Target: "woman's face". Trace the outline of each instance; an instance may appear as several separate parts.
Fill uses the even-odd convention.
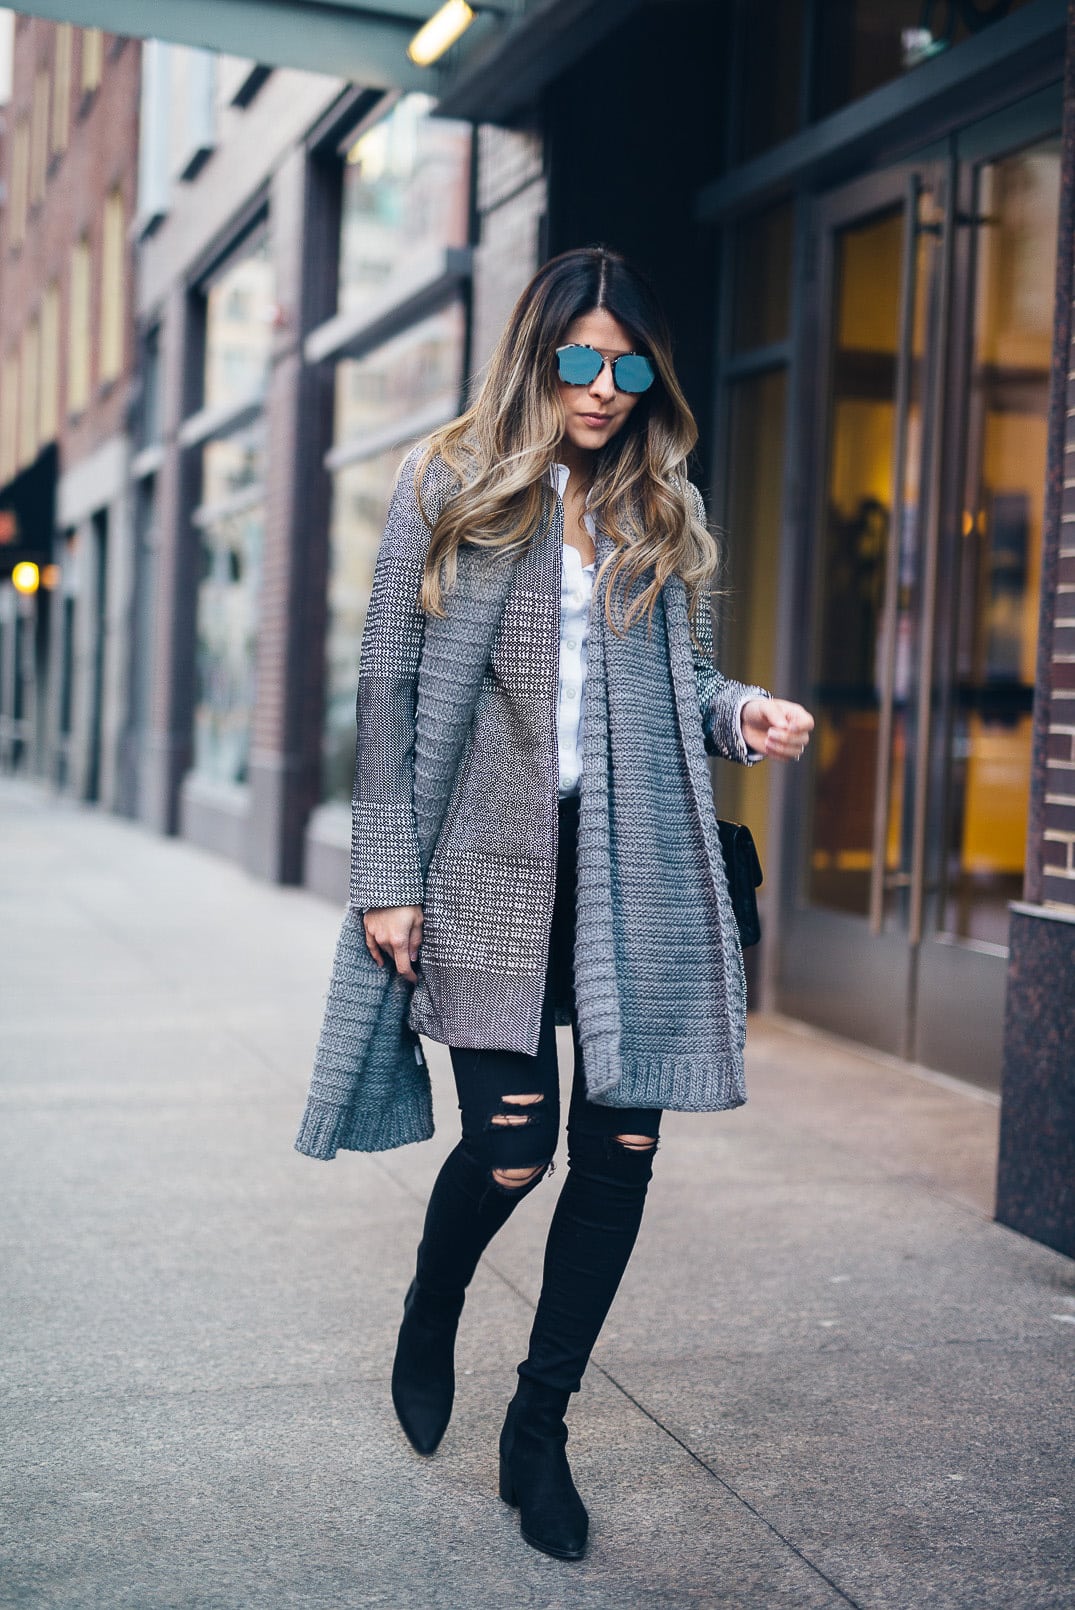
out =
[[[613,383],[610,360],[590,384],[574,385],[558,380],[557,384],[566,419],[564,438],[580,451],[592,452],[604,447],[623,427],[639,399],[639,395],[618,391]],[[561,345],[580,344],[590,346],[609,360],[637,350],[625,328],[606,310],[595,310],[576,319],[569,327]]]

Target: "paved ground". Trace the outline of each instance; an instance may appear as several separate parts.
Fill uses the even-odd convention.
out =
[[[438,1063],[439,1133],[433,1144],[382,1157],[315,1164],[292,1151],[338,914],[307,894],[257,885],[232,866],[10,783],[0,786],[0,1270],[1,1604],[103,1610],[310,1607],[648,1607],[1032,1610],[1075,1602],[1072,1366],[1075,1361],[1075,1264],[989,1222],[997,1112],[990,1100],[766,1020],[752,1027],[749,1106],[734,1115],[669,1120],[640,1246],[572,1418],[573,1467],[592,1514],[592,1550],[582,1565],[561,1564],[528,1550],[495,1493],[495,1441],[536,1294],[542,1236],[558,1180],[529,1199],[481,1269],[462,1325],[458,1414],[434,1461],[412,1455],[391,1415],[386,1377],[426,1190],[452,1135],[447,1081]]]

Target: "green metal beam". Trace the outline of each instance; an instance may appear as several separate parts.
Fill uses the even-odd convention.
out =
[[[319,71],[369,86],[438,93],[441,86],[438,70],[416,68],[406,57],[406,46],[418,26],[436,9],[436,0],[288,0],[120,0],[22,0],[19,10],[50,20],[100,27],[117,34],[154,38],[256,59],[261,64]]]

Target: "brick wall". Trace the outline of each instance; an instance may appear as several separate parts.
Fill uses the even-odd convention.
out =
[[[1075,246],[1075,5],[1069,2],[1062,182],[1055,311],[1056,325],[1038,665],[1038,711],[1031,804],[1027,899],[1060,911],[1075,912],[1075,311]]]
[[[1042,843],[1041,892],[1043,904],[1075,911],[1075,342],[1071,342],[1065,418],[1064,480],[1051,628],[1048,632],[1049,719],[1046,740]]]
[[[0,252],[4,257],[3,302],[0,308],[0,355],[16,350],[28,321],[41,310],[46,287],[55,281],[60,289],[59,349],[60,445],[61,470],[82,459],[124,428],[134,347],[133,306],[133,258],[129,244],[125,250],[124,367],[119,379],[99,385],[101,253],[105,199],[114,187],[122,190],[126,220],[133,217],[136,197],[140,71],[140,44],[105,34],[100,87],[84,95],[81,86],[82,30],[73,30],[67,148],[49,157],[44,199],[29,209],[25,241],[18,247],[12,243],[12,164],[15,130],[23,119],[32,119],[35,79],[42,68],[48,71],[50,127],[55,89],[56,24],[19,16],[15,35],[12,101],[7,109],[2,174],[8,202],[0,215]],[[90,401],[76,418],[69,415],[66,406],[71,255],[74,244],[86,234],[91,250]]]

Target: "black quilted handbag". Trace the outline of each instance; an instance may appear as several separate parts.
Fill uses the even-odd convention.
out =
[[[732,904],[743,948],[757,944],[761,936],[756,890],[764,880],[755,844],[749,829],[746,825],[718,819],[718,827]]]

